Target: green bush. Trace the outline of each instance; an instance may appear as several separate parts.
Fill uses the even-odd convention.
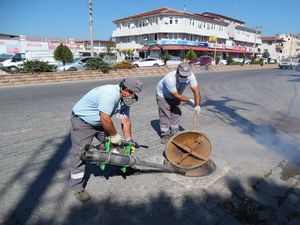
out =
[[[195,58],[197,57],[195,52],[191,49],[190,48],[186,55],[186,59],[191,60],[197,59]]]
[[[130,62],[129,62],[121,61],[123,62],[119,62],[114,65],[114,68],[117,69],[130,69],[134,67],[132,63]]]
[[[31,60],[33,61],[28,61],[23,64],[22,68],[20,68],[18,72],[29,73],[35,73],[48,72],[52,72],[54,70],[53,66],[48,64],[48,62],[46,62],[35,60]]]
[[[234,64],[234,62],[231,56],[227,57],[227,65],[232,65],[233,62]]]
[[[256,64],[260,64],[262,63],[258,60],[255,60],[251,61],[251,64],[258,65]]]
[[[103,73],[107,73],[112,69],[109,64],[108,64],[105,62],[100,58],[98,58],[94,59],[88,60],[85,66],[87,69],[94,70],[98,70],[102,72]]]
[[[54,54],[54,59],[63,63],[64,66],[67,62],[68,63],[72,62],[73,58],[73,53],[71,51],[66,45],[61,44],[55,49]]]
[[[244,65],[244,63],[242,62],[233,62],[235,61],[231,62],[230,66],[231,65]]]
[[[166,62],[171,59],[171,55],[167,52],[169,51],[165,51],[164,56],[163,54],[162,58],[164,61],[165,66],[166,64]]]

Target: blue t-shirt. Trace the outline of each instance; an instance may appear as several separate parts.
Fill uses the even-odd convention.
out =
[[[102,112],[111,115],[117,114],[121,114],[125,115],[129,118],[129,106],[126,106],[120,99],[120,89],[119,85],[105,85],[94,88],[85,95],[74,105],[73,110],[74,114],[78,116],[91,125],[96,126],[100,126],[100,112]]]
[[[175,70],[165,75],[163,79],[160,80],[156,87],[157,95],[163,98],[168,99],[173,99],[173,96],[170,94],[176,92],[181,95],[187,86],[190,85],[191,87],[195,87],[198,85],[194,74],[192,73],[188,78],[186,82],[182,83],[177,80],[176,73],[177,71]]]

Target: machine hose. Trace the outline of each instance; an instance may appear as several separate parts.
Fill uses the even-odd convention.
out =
[[[81,159],[93,163],[97,164],[104,163],[117,166],[122,166],[129,167],[134,165],[151,168],[157,169],[161,171],[164,171],[172,173],[176,173],[184,175],[185,171],[179,168],[175,167],[171,165],[164,165],[156,163],[149,162],[137,159],[129,155],[126,155],[118,153],[111,152],[107,152],[100,150],[93,150],[89,149],[88,151],[84,150],[82,151],[81,155]]]

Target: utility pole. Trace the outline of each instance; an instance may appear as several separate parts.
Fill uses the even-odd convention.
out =
[[[88,0],[89,16],[89,20],[90,36],[90,40],[91,54],[90,52],[91,56],[94,56],[93,47],[93,21],[92,6],[92,0]]]
[[[255,54],[256,47],[257,35],[259,30],[257,30],[263,28],[260,26],[256,26],[252,28],[256,29],[255,30],[255,37],[254,42],[253,53],[252,58],[254,58]]]

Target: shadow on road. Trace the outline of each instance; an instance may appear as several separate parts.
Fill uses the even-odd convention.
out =
[[[128,201],[120,202],[113,196],[107,197],[101,200],[91,200],[86,203],[71,206],[63,220],[58,224],[65,225],[83,224],[128,225],[168,225],[172,224],[185,225],[203,224],[207,225],[212,224],[228,224],[232,225],[237,224],[258,224],[262,225],[277,224],[295,224],[300,220],[299,198],[289,198],[288,195],[294,195],[297,190],[267,182],[254,177],[248,180],[248,184],[252,184],[251,189],[247,190],[243,188],[244,184],[240,181],[236,179],[227,179],[227,185],[231,194],[228,198],[217,194],[213,194],[199,190],[199,195],[187,194],[183,196],[182,201],[179,202],[165,192],[161,192],[156,196],[152,196],[139,203]],[[43,224],[52,225],[57,225],[57,218],[48,219],[40,217],[35,223],[31,223],[31,225],[39,225]],[[19,220],[17,213],[15,218],[10,217],[6,224],[26,224],[26,220]],[[26,207],[22,209],[27,211]]]
[[[70,134],[68,134],[62,143],[58,147],[51,157],[45,164],[43,168],[36,177],[26,188],[23,195],[20,199],[16,204],[14,208],[5,220],[4,224],[26,224],[28,220],[33,212],[38,207],[39,203],[49,187],[54,181],[56,175],[59,170],[61,170],[62,163],[67,156],[70,149],[71,143],[70,138]],[[46,146],[51,144],[54,141],[50,139],[42,146],[36,150],[35,154],[42,154],[43,148],[46,148]],[[30,157],[31,160],[27,162],[24,166],[24,168],[30,168],[30,164],[32,163],[33,157]],[[22,167],[17,176],[26,175],[26,172],[23,171]],[[58,201],[64,199],[65,193],[60,193]],[[16,176],[12,179],[19,179]],[[11,182],[16,181],[12,180]]]
[[[126,225],[181,224],[186,225],[201,224],[283,224],[296,221],[300,219],[299,196],[299,189],[289,187],[272,183],[259,178],[251,178],[247,181],[251,188],[246,190],[240,180],[236,179],[227,179],[226,184],[229,190],[230,195],[225,197],[215,192],[209,192],[209,190],[203,190],[199,187],[199,194],[184,194],[182,202],[171,196],[166,192],[161,192],[157,195],[142,197],[143,202],[139,202],[130,200],[126,200],[126,193],[117,193],[100,200],[91,199],[88,203],[74,205],[70,205],[68,209],[62,208],[63,202],[68,200],[66,196],[67,189],[59,190],[60,192],[56,198],[52,200],[54,205],[50,206],[57,210],[66,212],[65,218],[57,218],[55,214],[50,216],[46,212],[47,217],[40,216],[34,222],[30,221],[33,212],[39,211],[40,205],[48,190],[50,184],[54,182],[57,171],[62,170],[61,165],[68,154],[70,147],[70,139],[69,134],[64,141],[59,145],[57,149],[34,180],[28,186],[24,194],[16,204],[9,215],[3,219],[5,225],[11,224],[50,225],[62,224],[63,225],[85,224]],[[118,200],[117,195],[122,196],[123,201]],[[142,196],[137,196],[140,200]],[[157,172],[157,176],[161,175]]]

